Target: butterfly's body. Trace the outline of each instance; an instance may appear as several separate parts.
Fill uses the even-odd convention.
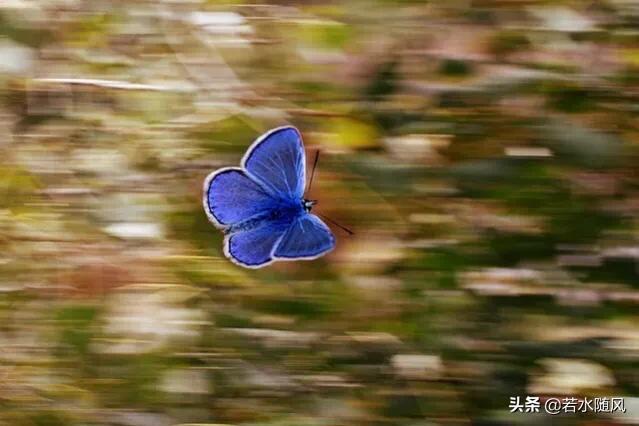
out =
[[[229,234],[251,230],[266,224],[274,226],[285,226],[306,213],[302,203],[291,203],[290,200],[281,200],[273,209],[256,215],[243,221],[230,226],[224,230],[224,234]]]
[[[244,267],[258,268],[279,260],[313,259],[323,255],[334,248],[335,240],[331,231],[311,210],[316,201],[303,198],[305,186],[305,155],[300,134],[295,128],[286,126],[272,130],[256,140],[242,159],[241,167],[224,168],[210,174],[205,180],[203,202],[207,215],[212,222],[225,233],[224,253],[230,260]]]

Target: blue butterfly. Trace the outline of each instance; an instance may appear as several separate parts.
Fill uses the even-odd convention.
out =
[[[260,137],[249,147],[241,162],[241,167],[226,167],[209,174],[204,183],[203,204],[209,220],[224,232],[224,253],[233,262],[246,268],[259,268],[279,260],[315,259],[332,250],[335,245],[335,236],[320,218],[310,212],[316,201],[304,199],[306,167],[305,152],[300,132],[290,125],[271,130]]]

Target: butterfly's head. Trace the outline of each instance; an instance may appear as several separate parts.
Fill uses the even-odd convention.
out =
[[[312,208],[316,203],[317,205],[317,200],[311,200],[303,199],[302,202],[304,209],[306,212],[310,212]]]

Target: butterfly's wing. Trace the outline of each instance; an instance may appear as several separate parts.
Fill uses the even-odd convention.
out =
[[[266,221],[256,228],[228,235],[225,239],[225,255],[235,263],[245,267],[256,268],[265,266],[276,260],[289,260],[314,259],[333,249],[335,245],[335,239],[329,228],[315,215],[305,213],[289,220]]]
[[[292,218],[281,218],[277,221],[268,220],[269,212],[279,207],[278,199],[260,185],[241,168],[224,168],[213,173],[205,180],[204,191],[204,204],[207,215],[214,224],[227,232],[224,244],[224,254],[235,263],[245,267],[254,268],[264,266],[272,262],[272,253],[276,244],[281,238],[292,220]]]
[[[305,154],[301,136],[296,128],[289,126],[272,129],[256,140],[248,150],[241,163],[251,177],[260,182],[262,186],[277,197],[300,201],[304,193],[305,183]]]
[[[314,259],[326,253],[334,248],[335,244],[335,238],[328,226],[318,217],[309,213],[305,213],[294,220],[289,226],[284,233],[273,253],[275,259],[289,260],[304,259]]]
[[[277,204],[277,199],[252,178],[242,168],[223,168],[209,175],[204,182],[204,189],[203,202],[207,216],[218,228],[226,228],[276,208]]]
[[[231,234],[225,237],[224,252],[227,257],[235,263],[248,268],[257,268],[265,266],[274,261],[273,254],[274,249],[289,225],[284,222],[265,221],[258,227],[252,229]]]

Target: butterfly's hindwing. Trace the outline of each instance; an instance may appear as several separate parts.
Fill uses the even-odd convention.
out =
[[[295,259],[314,258],[319,256],[333,249],[335,245],[335,239],[329,228],[316,216],[312,214],[303,214],[293,221],[279,243],[273,254],[277,258]]]
[[[246,267],[255,268],[263,266],[273,261],[272,254],[274,247],[286,230],[286,224],[279,222],[267,222],[261,226],[248,230],[239,232],[229,235],[225,239],[225,253],[232,261]]]

